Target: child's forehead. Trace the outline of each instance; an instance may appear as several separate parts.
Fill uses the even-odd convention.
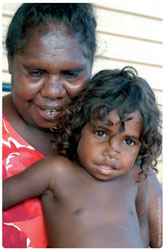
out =
[[[120,122],[120,118],[117,112],[117,110],[113,110],[109,112],[106,119],[108,123],[109,121],[111,125],[111,123],[114,125],[119,123]]]
[[[122,122],[125,122],[123,123],[130,121],[134,122],[132,123],[137,123],[142,124],[142,117],[139,111],[137,110],[133,112],[124,114],[125,115],[121,118],[120,118],[116,109],[111,111],[110,111],[106,117],[104,118],[106,119],[99,119],[99,118],[94,121],[95,125],[99,125],[101,123],[110,126],[117,125],[121,125]]]
[[[116,109],[114,110],[113,110],[109,112],[108,113],[103,119],[97,119],[96,122],[97,124],[102,123],[103,123],[109,126],[116,125],[121,123],[121,120]]]

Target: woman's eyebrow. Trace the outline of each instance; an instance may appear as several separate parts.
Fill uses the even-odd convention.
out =
[[[36,69],[37,70],[46,70],[42,68],[32,64],[29,65],[23,64],[23,67],[28,70]]]
[[[65,70],[65,69],[61,71],[64,72],[75,72],[82,73],[80,72],[84,71],[85,67],[81,66],[83,67],[81,67],[75,68],[77,67],[73,68],[69,68]]]

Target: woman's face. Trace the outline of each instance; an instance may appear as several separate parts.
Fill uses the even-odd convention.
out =
[[[70,101],[70,97],[78,93],[84,86],[90,77],[91,73],[92,64],[87,56],[87,49],[85,44],[80,44],[80,34],[70,34],[64,25],[54,26],[56,25],[51,25],[45,35],[37,33],[30,38],[26,46],[22,52],[11,57],[9,55],[9,71],[12,75],[12,91],[13,101],[18,111],[24,120],[29,124],[37,127],[41,129],[51,128],[53,125],[53,120],[57,118],[58,114],[56,110],[65,103]]]

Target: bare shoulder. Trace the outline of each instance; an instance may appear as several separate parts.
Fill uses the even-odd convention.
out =
[[[53,155],[55,156],[50,156],[46,158],[47,160],[47,162],[48,160],[50,164],[55,164],[57,166],[64,166],[69,164],[69,165],[73,163],[66,157],[59,155]]]
[[[146,176],[142,175],[140,175],[139,178],[138,183],[137,181],[138,185],[138,190],[136,198],[136,207],[139,212],[139,214],[143,214],[146,210],[148,206],[148,187],[147,189],[148,182],[148,178]]]
[[[56,175],[64,172],[65,171],[66,171],[73,167],[73,165],[72,161],[71,161],[66,157],[59,155],[53,155],[55,156],[50,156],[46,158],[45,157],[46,164],[47,166],[53,170],[54,170]]]
[[[135,180],[137,182],[141,181],[141,174],[140,176],[141,169],[139,164],[137,163],[139,162],[136,162],[130,171],[129,174],[133,180]]]
[[[75,175],[75,170],[74,172],[75,167],[73,163],[67,158],[63,156],[57,155],[56,156],[52,156],[48,157],[47,158],[46,166],[48,167],[49,177],[50,175],[49,184],[49,188],[54,194],[59,195],[63,189],[63,187],[67,187],[67,184],[70,179],[72,184],[73,180],[73,179]]]
[[[2,98],[3,103],[2,107],[3,109],[3,113],[9,120],[10,116],[12,116],[12,113],[14,113],[13,116],[16,115],[16,112],[13,110],[11,94],[9,95],[7,95],[3,96],[3,100]]]

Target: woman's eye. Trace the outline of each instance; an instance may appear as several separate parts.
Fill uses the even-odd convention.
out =
[[[124,145],[125,144],[129,146],[131,146],[135,145],[135,142],[133,140],[129,139],[125,139],[124,141]]]
[[[64,71],[62,72],[64,77],[64,78],[69,79],[69,80],[77,78],[80,74],[79,70],[78,72],[76,71]]]
[[[45,73],[45,72],[37,70],[32,70],[28,73],[31,73],[29,74],[35,78],[37,78],[37,79],[42,77]]]
[[[96,131],[95,134],[100,137],[105,138],[106,138],[106,133],[103,131]]]

